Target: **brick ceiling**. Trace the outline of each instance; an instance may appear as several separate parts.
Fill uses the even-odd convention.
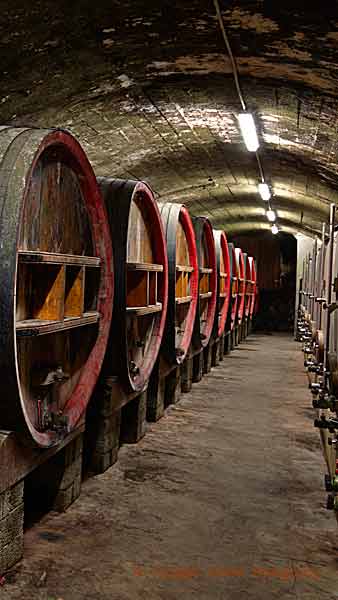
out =
[[[1,78],[0,123],[68,127],[84,146],[97,174],[143,179],[149,182],[159,200],[184,201],[194,213],[208,215],[216,227],[223,227],[230,233],[239,233],[268,228],[263,203],[255,191],[259,175],[255,157],[246,151],[239,132],[236,116],[241,109],[231,73],[231,67],[215,15],[213,0],[167,1],[142,0],[52,1],[31,2],[0,0],[0,66]],[[236,1],[220,0],[225,25],[238,66],[242,86],[248,108],[255,112],[261,140],[261,157],[266,177],[274,188],[273,204],[283,231],[313,233],[321,230],[321,222],[327,218],[329,203],[336,200],[338,177],[337,103],[338,89],[338,2],[324,2],[312,10],[308,2],[298,0]]]

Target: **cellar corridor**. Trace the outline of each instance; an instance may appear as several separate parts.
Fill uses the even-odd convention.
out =
[[[50,513],[26,532],[24,559],[10,574],[5,592],[6,600],[115,600],[195,598],[199,600],[289,599],[293,598],[320,599],[336,597],[337,571],[336,522],[325,508],[325,495],[321,478],[324,468],[317,432],[312,426],[313,415],[302,366],[302,354],[291,336],[276,335],[252,335],[196,386],[156,424],[148,425],[147,434],[138,445],[121,447],[117,463],[104,474],[85,481],[81,496],[65,514]]]

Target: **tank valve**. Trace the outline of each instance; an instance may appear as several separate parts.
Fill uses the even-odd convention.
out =
[[[129,367],[130,373],[133,377],[137,376],[139,374],[140,370],[139,368],[134,361],[130,361]]]

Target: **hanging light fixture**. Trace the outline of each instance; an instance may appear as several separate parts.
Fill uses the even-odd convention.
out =
[[[259,142],[256,129],[255,123],[252,114],[248,112],[242,112],[238,114],[238,119],[243,139],[245,144],[248,151],[252,152],[256,152],[259,147]]]
[[[273,234],[275,235],[278,234],[279,230],[276,224],[274,224],[271,228],[272,235]]]
[[[273,222],[276,220],[276,215],[275,211],[270,208],[266,212],[266,216],[268,220],[268,221]]]
[[[264,201],[269,201],[271,197],[271,192],[269,186],[265,183],[263,182],[258,184],[258,191],[261,197]]]

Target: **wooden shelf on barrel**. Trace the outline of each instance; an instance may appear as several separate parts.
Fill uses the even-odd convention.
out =
[[[210,282],[209,275],[213,272],[212,268],[206,267],[200,267],[199,271],[200,273],[200,280],[199,289],[200,291],[199,296],[201,300],[205,300],[210,298],[212,296],[212,292],[210,290]]]
[[[220,271],[219,276],[219,289],[220,289],[219,293],[219,297],[221,298],[225,298],[227,294],[226,294],[225,290],[226,284],[226,280],[229,274],[223,271]]]
[[[126,262],[127,272],[127,305],[126,310],[128,315],[139,317],[148,315],[162,311],[162,303],[158,301],[158,273],[163,273],[163,265],[154,263],[136,262]]]
[[[99,257],[80,255],[64,254],[25,250],[18,252],[18,295],[16,329],[18,337],[43,335],[63,331],[97,323],[101,315],[97,311],[97,298],[99,285],[100,261]]]
[[[194,270],[192,266],[188,265],[178,264],[176,266],[176,283],[175,302],[180,305],[184,304],[188,304],[192,300],[192,296],[190,294],[190,277]]]

